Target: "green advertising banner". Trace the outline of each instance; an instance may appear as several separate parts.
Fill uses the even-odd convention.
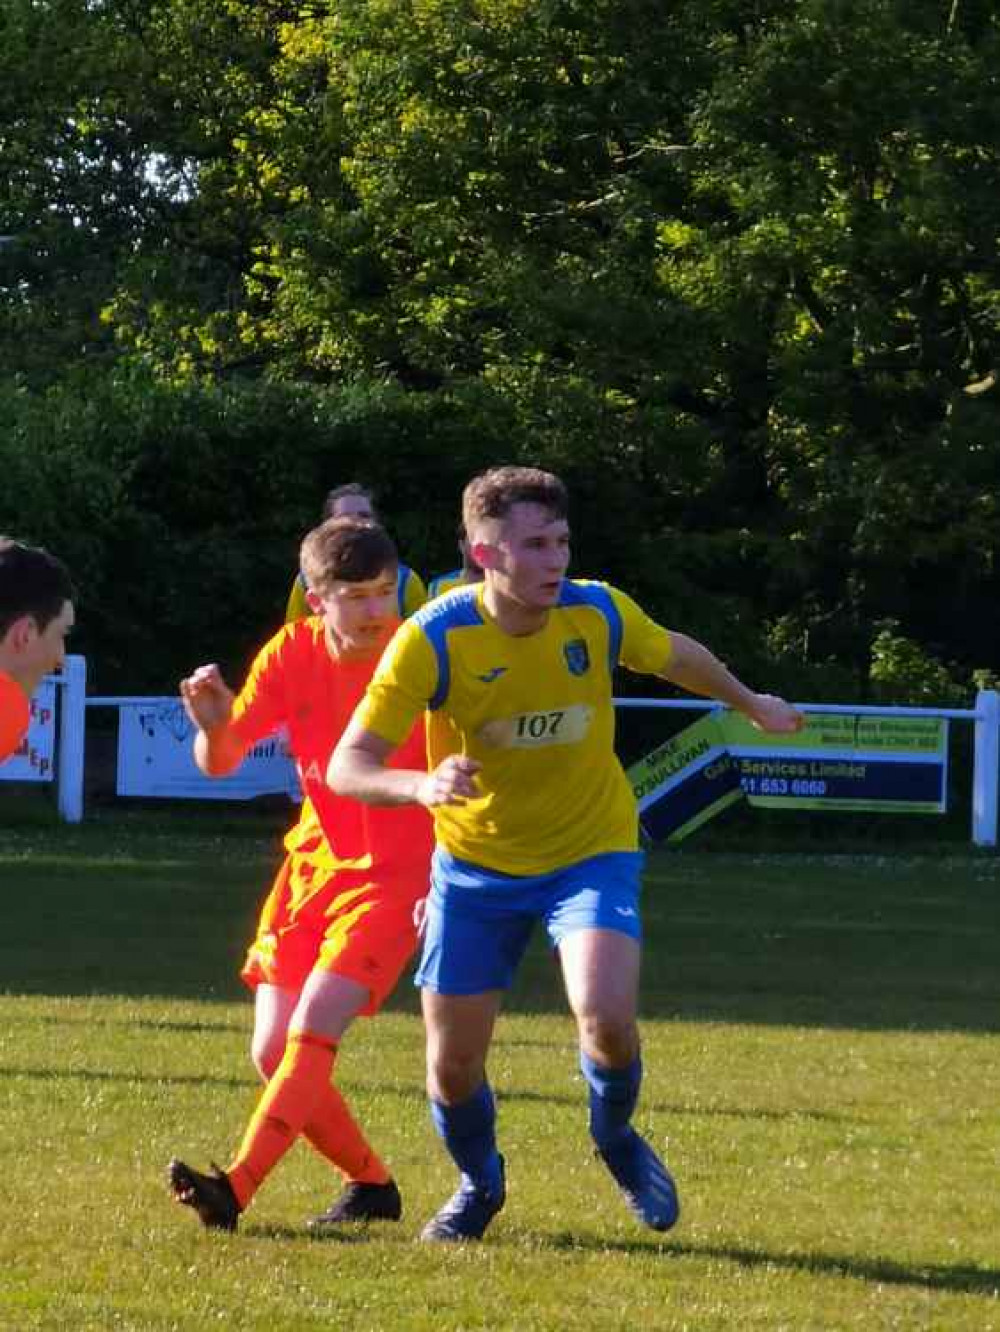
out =
[[[739,714],[721,710],[701,717],[627,770],[637,800],[642,831],[650,840],[678,842],[733,803],[746,798],[750,805],[770,808],[939,814],[946,809],[948,725],[944,718],[837,713],[809,714],[803,730],[788,737],[762,733]]]
[[[645,835],[653,841],[680,841],[728,806],[744,798],[736,766],[727,752],[719,714],[709,714],[680,732],[627,770],[638,803],[640,824]]]
[[[726,712],[720,722],[729,752],[738,767],[741,786],[751,804],[773,808],[941,813],[946,809],[948,724],[945,719],[908,715],[810,714],[802,731],[787,737],[762,733],[739,714]]]

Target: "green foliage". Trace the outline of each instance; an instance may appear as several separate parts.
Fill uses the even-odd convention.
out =
[[[74,647],[92,657],[92,686],[103,692],[173,692],[178,678],[201,660],[220,660],[233,675],[245,669],[251,654],[281,623],[302,535],[319,520],[322,497],[333,484],[358,477],[373,488],[405,557],[426,574],[455,563],[455,503],[460,487],[484,456],[505,447],[511,423],[484,392],[444,407],[386,382],[335,390],[258,382],[233,386],[173,385],[124,374],[115,378],[82,376],[39,393],[11,386],[0,392],[0,468],[6,483],[0,495],[0,531],[12,531],[57,549],[73,569],[82,596]]]
[[[88,412],[129,369],[142,438],[177,429],[163,514],[130,443],[120,471],[89,488],[112,491],[92,525],[84,499],[75,544],[96,549],[120,488],[143,480],[142,521],[178,525],[193,544],[181,561],[214,568],[207,590],[179,586],[177,602],[242,601],[247,583],[274,592],[278,570],[227,545],[262,518],[220,517],[194,478],[209,458],[227,492],[280,513],[255,541],[294,543],[330,479],[329,431],[357,470],[379,483],[404,548],[418,566],[449,564],[457,493],[469,470],[487,461],[528,457],[566,472],[577,496],[578,569],[623,581],[669,621],[702,634],[755,676],[866,692],[874,624],[887,619],[965,673],[1000,660],[997,498],[1000,491],[1000,270],[994,224],[1000,176],[1000,19],[982,0],[953,5],[855,0],[654,3],[650,0],[462,0],[319,0],[311,5],[190,0],[13,2],[6,10],[0,54],[0,234],[0,336],[23,433],[21,391],[97,368],[28,412],[37,435],[66,430],[59,412],[80,394],[93,456],[67,469],[74,494],[88,468],[116,467]],[[260,479],[269,469],[301,482],[301,506]],[[278,440],[270,463],[253,423],[261,404]]]
[[[918,644],[897,632],[899,626],[890,621],[881,627],[873,642],[870,675],[874,696],[878,699],[893,703],[905,698],[907,703],[963,706],[969,703],[969,688]]]

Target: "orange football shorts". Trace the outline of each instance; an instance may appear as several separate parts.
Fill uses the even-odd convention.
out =
[[[255,938],[240,974],[250,989],[264,983],[299,992],[312,970],[319,967],[345,977],[369,989],[369,1001],[360,1012],[370,1016],[377,1012],[393,989],[416,947],[417,935],[413,920],[414,903],[427,893],[426,873],[374,882],[371,869],[333,868],[307,854],[293,852],[285,857],[262,909]]]

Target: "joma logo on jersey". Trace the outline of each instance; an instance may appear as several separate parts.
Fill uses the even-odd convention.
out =
[[[479,674],[478,678],[485,683],[491,683],[505,673],[508,668],[504,666],[492,668],[483,674]]]
[[[567,666],[571,674],[578,676],[585,674],[589,670],[590,662],[588,648],[585,640],[577,639],[566,642],[563,646],[563,651]]]

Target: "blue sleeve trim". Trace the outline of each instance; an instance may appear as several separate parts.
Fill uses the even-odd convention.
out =
[[[570,608],[574,606],[589,606],[598,610],[604,617],[608,626],[608,639],[609,670],[613,672],[619,663],[623,636],[623,624],[622,617],[607,585],[599,583],[581,582],[564,579],[558,604],[560,608]]]
[[[440,708],[446,700],[450,687],[450,658],[447,637],[449,630],[461,627],[473,627],[483,623],[477,604],[477,588],[471,587],[456,589],[433,601],[429,602],[411,618],[423,631],[435,654],[438,670],[437,687],[428,702],[429,710],[434,711]]]

